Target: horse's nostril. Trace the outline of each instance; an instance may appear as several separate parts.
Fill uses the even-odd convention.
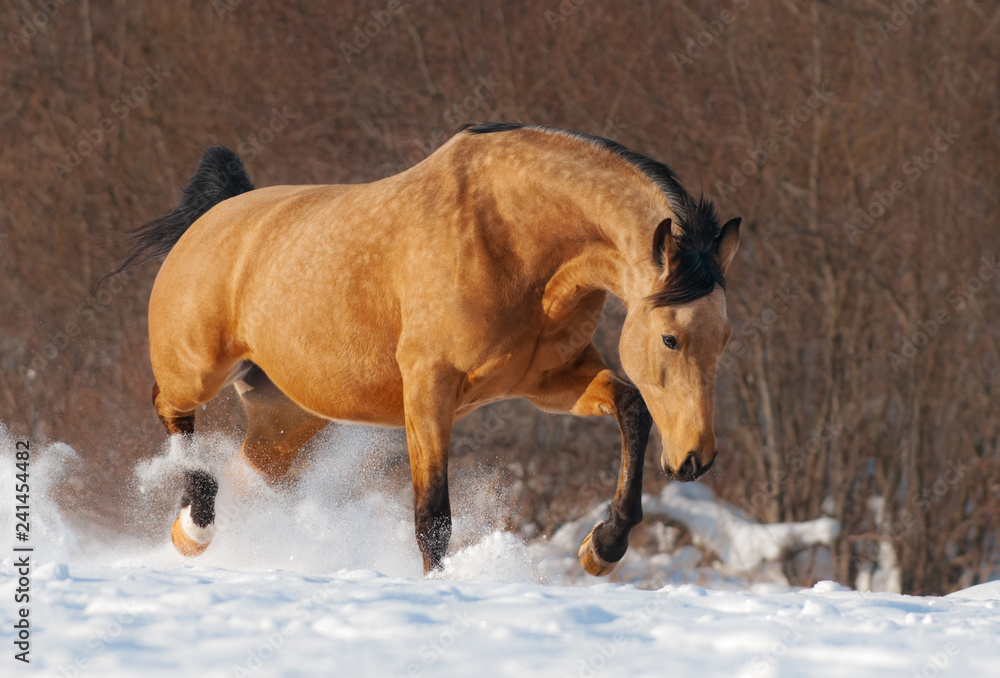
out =
[[[687,481],[693,480],[698,477],[700,469],[700,463],[695,452],[690,452],[684,462],[678,470],[678,476],[680,480]]]
[[[699,477],[707,473],[713,466],[715,462],[718,457],[718,450],[712,458],[707,465],[703,466],[700,470]]]

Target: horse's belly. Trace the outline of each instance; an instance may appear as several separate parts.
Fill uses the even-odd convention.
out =
[[[342,421],[387,426],[404,426],[402,382],[378,378],[373,379],[371,375],[360,376],[337,373],[330,374],[318,368],[314,377],[290,382],[288,387],[283,387],[279,379],[275,379],[275,383],[303,408],[325,418]]]
[[[303,408],[319,416],[333,420],[385,426],[404,426],[402,378],[392,356],[360,358],[356,356],[351,359],[311,352],[297,353],[290,352],[274,355],[254,355],[253,359],[285,394]]]

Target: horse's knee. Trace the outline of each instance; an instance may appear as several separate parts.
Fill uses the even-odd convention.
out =
[[[214,536],[215,528],[215,499],[218,489],[218,483],[208,472],[201,470],[187,470],[184,475],[185,485],[179,514],[171,529],[171,539],[176,549],[183,555],[190,557],[198,556],[205,551]]]
[[[648,431],[652,426],[653,420],[648,408],[638,388],[631,383],[622,381],[615,387],[614,399],[619,421],[623,429],[628,427]]]

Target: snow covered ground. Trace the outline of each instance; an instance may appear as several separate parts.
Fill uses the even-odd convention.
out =
[[[48,446],[32,465],[31,665],[14,661],[15,592],[20,582],[13,558],[13,520],[6,506],[0,514],[0,675],[79,676],[466,676],[906,676],[1000,676],[1000,581],[938,599],[849,591],[827,581],[802,591],[770,584],[746,585],[734,576],[709,580],[726,590],[672,582],[655,590],[571,575],[571,552],[594,516],[569,524],[548,542],[531,542],[491,529],[490,509],[474,496],[465,496],[456,523],[456,546],[443,573],[424,580],[409,520],[409,500],[357,482],[357,461],[383,442],[377,434],[346,431],[325,441],[342,453],[279,494],[255,485],[231,464],[234,442],[213,441],[206,451],[224,477],[219,498],[219,532],[209,551],[196,561],[183,560],[163,538],[147,535],[99,541],[85,537],[60,514],[52,495],[78,462],[68,446]],[[712,545],[722,558],[768,559],[774,539],[821,543],[835,533],[836,525],[821,521],[769,530],[710,509],[711,496],[691,484],[646,499],[646,509],[685,518],[697,540],[720,539],[723,532],[751,542],[729,551],[720,542]],[[166,455],[138,470],[134,506],[137,524],[170,525],[168,493],[177,460]],[[13,496],[12,443],[0,428],[2,497]],[[667,553],[646,564],[629,555],[622,564],[623,582],[654,567],[675,568]]]
[[[326,574],[194,566],[140,567],[46,564],[34,571],[32,615],[34,622],[31,668],[15,665],[10,642],[6,643],[3,675],[82,676],[602,676],[996,676],[1000,662],[1000,584],[992,583],[941,599],[855,593],[828,582],[794,593],[764,595],[748,592],[714,591],[691,585],[669,586],[654,592],[608,584],[568,587],[488,580],[464,581],[387,577],[366,569]],[[0,575],[1,621],[7,635],[14,623],[10,610],[15,582],[10,561],[4,561]],[[499,538],[476,554],[486,568],[496,549],[511,546]]]

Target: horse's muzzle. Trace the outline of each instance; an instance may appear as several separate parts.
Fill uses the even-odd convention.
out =
[[[669,467],[665,458],[661,458],[661,464],[667,476],[672,479],[684,482],[688,482],[693,481],[705,474],[712,468],[718,455],[718,450],[709,463],[703,466],[696,451],[691,451],[679,468],[675,471]]]

